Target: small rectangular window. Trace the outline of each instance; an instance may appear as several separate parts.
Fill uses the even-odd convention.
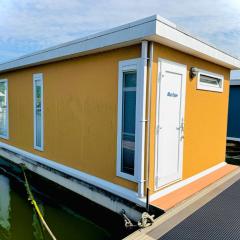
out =
[[[138,109],[140,108],[140,104],[137,100],[139,95],[139,77],[140,59],[132,59],[119,62],[119,68],[118,91],[118,126],[117,161],[117,176],[122,177],[131,181],[136,181],[136,177],[137,171],[136,161],[138,150],[140,146],[139,142],[140,140],[138,128],[137,122],[138,116],[137,118]]]
[[[33,81],[34,81],[33,86],[34,84],[34,148],[38,150],[43,150],[43,79],[42,74],[34,74]]]
[[[0,81],[0,137],[3,138],[8,139],[9,135],[8,130],[8,81],[5,79],[1,80]]]
[[[223,92],[223,88],[224,80],[223,76],[208,72],[201,70],[200,72],[199,70],[198,78],[197,89],[206,90],[210,91]]]

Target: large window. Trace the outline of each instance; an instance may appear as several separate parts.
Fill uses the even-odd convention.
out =
[[[197,90],[198,89],[212,91],[219,92],[223,92],[224,79],[222,75],[218,75],[214,73],[212,73],[202,70],[200,70],[198,74]]]
[[[33,79],[33,83],[34,89],[33,87],[34,95],[34,148],[38,150],[43,150],[43,78],[42,74],[34,74]]]
[[[7,139],[9,137],[8,128],[8,81],[5,79],[1,80],[0,81],[0,137]]]
[[[138,137],[137,138],[136,123],[137,123],[136,119],[138,104],[137,100],[138,92],[138,80],[137,82],[138,74],[138,60],[120,61],[119,68],[119,75],[118,98],[118,142],[117,169],[117,175],[125,178],[129,180],[136,181],[136,152]]]

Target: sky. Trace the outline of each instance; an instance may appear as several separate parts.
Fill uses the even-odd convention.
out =
[[[240,0],[144,0],[44,0],[0,0],[0,62],[5,62],[11,59],[61,43],[72,40],[113,27],[123,24],[155,14],[158,14],[168,19],[189,32],[205,40],[237,57],[240,57]],[[234,72],[232,77],[240,77],[240,72]]]

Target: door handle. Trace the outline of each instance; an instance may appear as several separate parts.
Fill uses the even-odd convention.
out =
[[[183,131],[184,129],[185,128],[181,125],[180,127],[176,127],[176,130],[180,130]]]
[[[163,127],[158,125],[156,128],[157,135],[159,132]]]
[[[176,130],[181,130],[183,133],[184,129],[184,121],[182,117],[182,119],[179,127],[176,127]]]
[[[176,128],[179,132],[180,130],[180,139],[183,140],[184,138],[184,120],[182,117],[181,121],[180,126]]]

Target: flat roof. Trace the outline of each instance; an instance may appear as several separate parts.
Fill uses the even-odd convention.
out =
[[[165,19],[158,15],[154,15],[143,19],[91,35],[72,41],[30,54],[0,64],[0,73],[47,63],[71,58],[75,57],[108,50],[131,45],[139,43],[144,40],[152,41],[160,43],[175,49],[198,57],[205,60],[215,63],[233,70],[236,69],[240,69],[240,59],[225,52],[184,31],[173,23]]]

